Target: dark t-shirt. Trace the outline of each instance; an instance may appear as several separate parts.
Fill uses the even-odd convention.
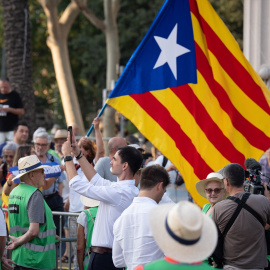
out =
[[[0,93],[0,105],[1,107],[6,106],[4,107],[19,108],[23,108],[23,106],[21,98],[17,92],[13,91],[8,94],[4,94]],[[18,115],[12,114],[13,113],[0,112],[0,132],[14,131],[13,130],[14,128],[18,122]]]

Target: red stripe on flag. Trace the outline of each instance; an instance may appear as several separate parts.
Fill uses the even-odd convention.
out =
[[[196,122],[200,127],[205,134],[208,139],[215,147],[225,158],[231,162],[236,162],[244,164],[245,158],[243,154],[237,150],[231,142],[223,133],[218,126],[212,119],[203,105],[194,93],[189,85],[184,85],[177,87],[171,88],[172,90],[183,103],[187,109],[193,116]]]
[[[195,147],[190,139],[183,131],[179,125],[175,120],[170,114],[166,107],[157,100],[150,92],[147,92],[142,94],[134,94],[130,95],[144,111],[158,123],[161,127],[174,141],[177,147],[183,156],[190,164],[194,168],[194,172],[199,179],[203,179],[208,174],[213,171],[204,160],[197,151]]]
[[[239,113],[239,111],[235,108],[226,92],[220,84],[214,80],[211,67],[209,64],[208,60],[203,52],[196,42],[195,43],[196,57],[197,67],[209,86],[212,92],[216,97],[219,101],[220,107],[230,116],[233,126],[247,139],[249,143],[255,147],[264,151],[266,143],[267,141],[269,146],[270,140],[261,130],[257,128],[253,125]],[[260,140],[257,139],[260,138]]]
[[[200,24],[201,28],[204,33],[207,43],[208,48],[215,56],[223,68],[231,78],[246,95],[263,109],[266,113],[270,114],[270,109],[268,104],[263,94],[261,89],[255,82],[250,74],[232,54],[228,48],[224,44],[212,29],[209,25],[199,13],[197,5],[194,0],[189,0],[190,8],[191,11],[197,19]]]

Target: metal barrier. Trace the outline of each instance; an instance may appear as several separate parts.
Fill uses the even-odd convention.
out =
[[[60,252],[57,252],[56,261],[56,269],[61,269],[62,269],[62,262],[61,258],[62,254],[62,242],[68,242],[69,244],[69,248],[68,265],[68,269],[71,270],[71,255],[72,257],[71,248],[71,242],[75,242],[77,241],[77,237],[75,238],[63,238],[63,216],[68,216],[68,229],[70,226],[70,221],[69,217],[72,216],[79,216],[79,213],[64,212],[60,212],[52,211],[52,214],[55,215],[59,215],[60,217],[60,222],[59,241],[59,248],[55,249]],[[58,267],[58,256],[59,258],[59,268]]]
[[[68,242],[69,244],[69,251],[68,264],[68,268],[64,268],[70,270],[71,270],[71,263],[72,265],[71,259],[72,255],[71,248],[71,243],[77,241],[77,237],[70,238],[64,238],[63,235],[63,216],[68,216],[68,229],[70,226],[70,221],[69,217],[74,216],[79,216],[79,213],[63,212],[59,212],[53,211],[52,214],[60,216],[60,226],[59,237],[59,241],[56,245],[57,256],[56,257],[56,265],[55,269],[59,269],[62,270],[62,264],[63,264],[61,260],[62,252],[62,245],[63,241],[64,243]],[[7,209],[3,208],[3,212],[7,212]],[[58,257],[59,259],[59,268],[58,265]]]

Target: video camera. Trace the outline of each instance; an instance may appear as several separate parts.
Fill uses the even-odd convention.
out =
[[[253,194],[259,194],[264,195],[264,191],[265,189],[263,183],[262,185],[261,175],[266,177],[269,178],[261,172],[262,169],[260,163],[255,160],[256,159],[250,158],[245,161],[245,166],[247,170],[246,173],[246,178],[249,178],[249,180],[245,180],[244,185],[243,184],[245,192],[247,192]],[[267,189],[270,190],[270,189],[267,185]]]

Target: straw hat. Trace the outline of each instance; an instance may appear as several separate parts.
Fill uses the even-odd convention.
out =
[[[194,204],[187,201],[182,201],[176,204],[163,204],[156,207],[150,212],[149,220],[151,229],[155,240],[160,248],[164,253],[167,256],[182,263],[193,263],[201,261],[205,259],[212,254],[216,246],[218,236],[216,226],[211,218],[202,213],[199,207]]]
[[[15,178],[14,176],[13,181],[30,172],[33,171],[49,167],[51,166],[43,165],[42,165],[40,161],[36,155],[31,155],[19,159],[18,164],[19,173]]]
[[[94,207],[99,206],[100,202],[96,200],[86,197],[82,195],[81,194],[80,199],[84,206],[89,207]]]
[[[196,188],[198,192],[202,197],[206,198],[205,189],[205,187],[208,182],[214,181],[221,182],[219,183],[223,184],[223,180],[224,178],[222,174],[217,172],[213,172],[209,174],[208,174],[206,179],[201,180],[196,183]]]
[[[60,129],[56,131],[54,138],[55,139],[65,138],[65,140],[68,136],[68,134],[67,130],[63,129]]]

